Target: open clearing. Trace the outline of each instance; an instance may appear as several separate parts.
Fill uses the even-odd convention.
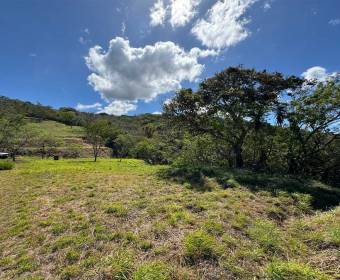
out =
[[[275,193],[263,190],[252,191],[248,188],[235,183],[233,188],[224,189],[212,179],[204,178],[204,189],[197,190],[186,183],[171,182],[158,175],[165,167],[148,165],[138,160],[101,159],[96,164],[90,160],[62,160],[58,161],[23,158],[12,171],[0,171],[0,279],[162,279],[334,279],[340,277],[340,207],[322,213],[312,208],[309,195],[282,191]]]

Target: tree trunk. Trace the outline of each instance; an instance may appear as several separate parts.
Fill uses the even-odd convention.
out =
[[[237,144],[235,146],[234,144],[233,150],[235,161],[235,167],[238,168],[242,168],[244,167],[244,163],[242,153],[242,149],[241,145]]]

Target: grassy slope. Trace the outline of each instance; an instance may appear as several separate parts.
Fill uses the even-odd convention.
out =
[[[136,280],[201,279],[249,279],[270,277],[274,279],[334,279],[340,276],[340,207],[323,213],[315,211],[310,207],[308,195],[297,194],[291,195],[286,192],[275,194],[263,190],[254,192],[245,187],[221,188],[214,180],[206,178],[204,183],[208,191],[200,191],[190,188],[188,184],[170,182],[160,178],[157,172],[166,167],[148,165],[138,160],[114,160],[102,159],[96,163],[89,160],[67,160],[55,161],[26,158],[17,164],[14,170],[0,172],[0,279],[132,279]]]
[[[29,121],[28,126],[39,134],[46,134],[52,137],[57,141],[58,145],[58,150],[62,151],[75,151],[75,150],[79,152],[80,156],[91,156],[91,146],[84,142],[83,138],[85,133],[84,128],[79,126],[75,126],[71,127],[61,123],[53,121],[42,121],[38,122],[34,121]],[[35,150],[31,148],[30,150]]]

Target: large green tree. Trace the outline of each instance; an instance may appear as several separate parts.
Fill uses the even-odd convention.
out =
[[[164,105],[165,115],[174,123],[185,125],[189,130],[195,134],[201,134],[208,133],[217,139],[225,141],[230,147],[234,167],[240,168],[244,167],[243,148],[246,137],[252,130],[257,133],[255,146],[261,141],[259,132],[265,123],[269,113],[278,105],[280,96],[287,90],[293,90],[302,84],[302,80],[294,76],[286,77],[279,73],[269,73],[265,71],[257,71],[254,69],[246,69],[242,67],[230,67],[210,78],[205,80],[200,84],[199,89],[195,92],[190,89],[185,89],[178,91],[171,103]]]
[[[303,173],[307,174],[320,173],[320,169],[325,165],[325,150],[339,138],[340,122],[340,80],[334,79],[324,83],[320,83],[315,86],[304,86],[299,90],[290,95],[292,99],[286,105],[286,110],[285,114],[288,121],[287,125],[289,130],[288,138],[289,148],[287,156],[288,166],[290,173]]]

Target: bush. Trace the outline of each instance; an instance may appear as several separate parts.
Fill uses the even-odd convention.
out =
[[[0,161],[0,170],[10,170],[14,168],[14,163],[6,161]]]
[[[139,142],[138,143],[134,149],[134,153],[137,159],[142,159],[148,163],[153,164],[167,164],[168,162],[164,153],[162,149],[161,143],[157,142],[156,143],[150,140],[143,140]]]
[[[169,280],[170,278],[170,271],[166,265],[160,262],[149,262],[151,263],[146,263],[141,266],[134,272],[132,276],[132,280]]]
[[[307,265],[291,261],[287,262],[283,261],[278,261],[270,264],[267,269],[267,272],[269,279],[276,280],[284,280],[288,279],[301,280],[327,280],[331,278],[328,276],[312,268]]]
[[[191,261],[195,262],[201,259],[214,259],[218,256],[218,252],[215,238],[207,233],[203,231],[196,231],[191,233],[186,236],[184,242],[185,252],[185,256]]]

